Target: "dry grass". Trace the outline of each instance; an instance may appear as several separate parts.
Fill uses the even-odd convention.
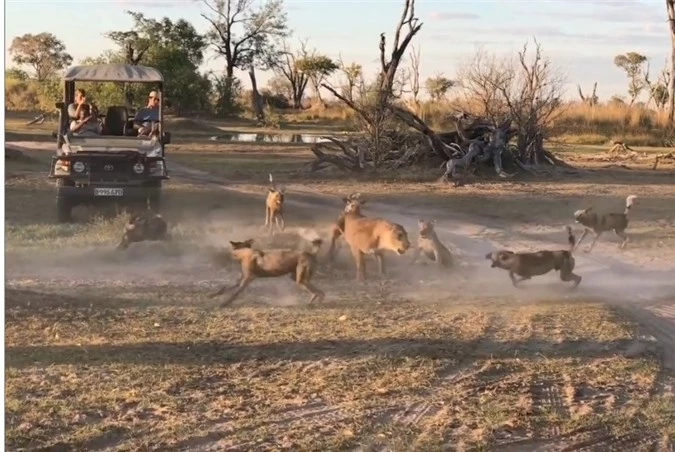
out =
[[[570,144],[579,144],[602,145],[615,141],[627,142],[632,146],[663,146],[664,141],[669,135],[666,111],[649,110],[638,106],[630,107],[624,104],[612,103],[603,104],[592,107],[578,102],[572,102],[564,106],[553,128],[551,137],[557,141]],[[423,102],[419,114],[421,118],[436,130],[442,131],[455,130],[455,125],[452,114],[461,111],[477,112],[476,107],[454,100],[444,102]],[[336,103],[324,109],[282,115],[286,121],[323,121],[330,124],[339,123],[348,124],[353,117],[353,112],[343,105]]]
[[[168,160],[210,172],[210,180],[252,191],[253,196],[175,177],[167,184],[163,211],[177,240],[169,244],[138,244],[123,254],[113,251],[123,219],[113,210],[79,210],[76,225],[54,225],[53,188],[45,179],[49,154],[39,151],[28,153],[29,160],[7,161],[6,204],[7,291],[6,296],[6,442],[8,448],[112,449],[325,450],[361,449],[438,450],[450,444],[460,449],[519,450],[585,441],[600,449],[642,450],[675,437],[671,376],[662,369],[656,343],[617,310],[588,295],[546,294],[536,299],[514,289],[497,294],[461,288],[452,277],[435,277],[425,265],[411,271],[402,261],[392,261],[392,278],[354,285],[352,263],[343,255],[334,269],[322,268],[315,281],[328,295],[325,304],[306,308],[304,295],[289,280],[256,281],[232,309],[220,309],[204,295],[224,279],[230,283],[238,276],[235,264],[211,254],[231,240],[254,237],[264,244],[262,196],[269,170],[286,187],[338,196],[358,188],[369,197],[400,204],[402,211],[413,207],[451,211],[455,215],[482,215],[486,224],[518,222],[532,225],[564,223],[579,203],[592,202],[603,207],[623,206],[621,197],[635,189],[646,200],[636,210],[635,228],[641,249],[649,249],[649,234],[662,233],[661,240],[671,247],[674,227],[667,211],[674,198],[669,173],[596,168],[583,179],[567,181],[480,183],[457,189],[436,185],[437,169],[382,179],[348,178],[336,172],[310,176],[299,168],[310,157],[305,145],[179,143],[169,148]],[[297,226],[325,228],[337,212],[313,211],[290,204],[286,215]],[[291,232],[273,238],[275,245],[289,245],[294,239]]]
[[[638,341],[633,327],[601,304],[579,301],[573,309],[568,304],[522,305],[467,304],[456,298],[439,305],[422,306],[381,300],[377,304],[348,293],[337,303],[314,309],[260,307],[221,311],[211,309],[201,294],[146,286],[134,305],[116,300],[121,287],[99,288],[94,296],[51,287],[8,289],[6,343],[7,447],[66,446],[90,450],[104,448],[193,448],[216,443],[220,448],[322,450],[368,445],[388,445],[396,450],[434,448],[448,442],[482,447],[535,436],[542,442],[583,429],[616,429],[617,436],[639,431],[659,437],[672,427],[673,415],[652,396],[660,367],[651,355],[653,345]],[[417,422],[408,415],[421,404],[430,411]],[[125,286],[122,291],[133,292],[139,289]]]

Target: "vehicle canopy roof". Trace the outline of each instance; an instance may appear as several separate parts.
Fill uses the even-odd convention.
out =
[[[87,65],[73,66],[68,69],[62,79],[67,82],[73,81],[104,82],[150,83],[163,83],[164,79],[162,74],[155,68],[145,66],[122,64],[98,64],[94,65]]]

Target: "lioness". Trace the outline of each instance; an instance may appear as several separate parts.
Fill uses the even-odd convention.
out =
[[[312,251],[305,251],[288,249],[262,250],[252,249],[253,238],[242,242],[230,241],[233,257],[240,262],[242,275],[238,284],[230,288],[238,287],[235,291],[226,301],[222,303],[221,307],[228,305],[256,278],[277,277],[288,274],[298,285],[312,294],[310,304],[316,300],[323,300],[325,293],[311,284],[311,280],[315,272],[317,264],[316,255],[322,243],[321,239],[312,240]],[[209,296],[212,298],[222,294],[229,289],[225,286]]]
[[[453,266],[454,260],[451,253],[441,242],[436,233],[434,227],[437,221],[427,221],[420,219],[418,220],[419,232],[417,246],[414,252],[411,264],[414,264],[422,251],[431,260],[441,267],[449,268]]]
[[[518,287],[519,282],[529,279],[533,276],[543,275],[553,270],[560,271],[560,279],[563,281],[574,281],[573,289],[577,287],[583,278],[573,272],[575,261],[572,255],[572,251],[575,246],[575,239],[571,227],[567,227],[569,250],[546,250],[534,252],[520,252],[516,253],[508,250],[501,250],[492,252],[486,254],[485,258],[492,261],[491,268],[498,267],[507,270],[510,278],[514,287]],[[521,276],[520,280],[515,279],[515,275]]]
[[[139,214],[131,214],[123,232],[122,238],[116,249],[120,250],[127,249],[131,243],[145,241],[162,241],[168,239],[167,228],[167,223],[160,214],[155,213],[148,209],[146,212]]]
[[[285,225],[283,215],[284,189],[277,189],[276,185],[274,182],[271,172],[269,175],[269,180],[271,184],[271,188],[268,189],[268,194],[266,200],[266,211],[265,226],[269,226],[270,235],[273,234],[274,223],[280,231],[284,231]]]
[[[603,232],[614,230],[617,236],[623,239],[619,247],[623,249],[626,245],[628,241],[625,231],[628,225],[628,215],[637,198],[634,194],[626,197],[626,205],[623,213],[608,213],[600,215],[592,211],[592,207],[582,210],[577,210],[574,214],[575,222],[584,225],[584,230],[575,248],[576,249],[591,229],[594,232],[595,236],[593,241],[589,247],[583,251],[589,253],[592,249],[602,233]]]
[[[403,226],[380,218],[370,218],[362,216],[360,208],[365,204],[365,199],[343,198],[345,205],[344,213],[338,222],[339,227],[346,242],[349,246],[355,261],[357,280],[365,280],[365,269],[364,254],[374,254],[378,262],[379,271],[381,276],[385,276],[385,268],[383,252],[388,249],[402,256],[409,249],[410,245],[407,233]]]

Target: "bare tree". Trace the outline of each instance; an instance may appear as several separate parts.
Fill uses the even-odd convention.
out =
[[[297,52],[293,52],[286,42],[284,44],[283,51],[283,55],[276,64],[274,70],[279,73],[289,82],[291,89],[291,97],[293,108],[299,109],[302,108],[302,101],[307,85],[309,81],[309,77],[307,73],[298,69],[297,62],[307,57],[309,53],[307,50],[307,41],[300,41],[300,46]]]
[[[457,78],[462,89],[461,94],[464,99],[464,104],[467,108],[472,107],[471,113],[488,118],[494,124],[500,123],[507,115],[507,106],[499,87],[509,86],[514,76],[512,65],[507,61],[500,61],[495,55],[487,53],[483,47],[478,47],[472,59],[460,66]]]
[[[362,66],[356,63],[351,63],[350,65],[346,65],[342,59],[341,54],[338,59],[338,63],[340,71],[345,78],[346,82],[342,90],[342,95],[351,101],[354,101],[354,90],[357,88],[362,91],[364,85]]]
[[[648,91],[648,98],[644,105],[648,108],[653,100],[657,109],[661,109],[665,107],[669,99],[668,86],[670,75],[668,69],[668,62],[666,59],[666,64],[658,76],[654,83],[650,78],[650,64],[648,61],[644,74],[644,83]]]
[[[321,85],[355,111],[368,138],[368,150],[372,156],[373,164],[377,168],[384,159],[389,149],[385,144],[387,140],[385,132],[395,118],[390,108],[392,101],[396,99],[395,85],[397,81],[397,72],[404,54],[413,37],[418,33],[422,26],[415,14],[414,8],[416,0],[405,0],[403,11],[394,34],[392,50],[389,58],[387,58],[385,33],[381,33],[379,46],[380,54],[380,71],[375,82],[371,86],[359,102],[352,101],[339,93],[332,87],[325,83]],[[316,145],[313,149],[320,160],[324,157],[315,150],[319,149]],[[408,30],[404,37],[401,36],[403,29],[407,24]]]
[[[668,15],[668,19],[670,27],[671,45],[671,62],[669,84],[669,88],[668,119],[671,125],[675,122],[675,0],[666,0]]]
[[[414,46],[411,49],[410,56],[411,60],[409,69],[410,85],[410,91],[412,95],[411,103],[412,109],[416,114],[420,115],[421,106],[419,101],[420,83],[420,47],[418,46],[416,50]]]
[[[518,129],[517,144],[520,162],[528,164],[552,163],[550,156],[545,150],[543,144],[548,130],[552,124],[562,113],[562,102],[563,88],[565,81],[559,71],[553,68],[549,60],[543,56],[540,44],[535,39],[535,50],[533,56],[529,59],[527,44],[523,45],[523,50],[518,53],[518,61],[513,71],[510,83],[499,87],[508,107],[508,114],[513,120]]]
[[[577,85],[579,97],[580,97],[581,101],[591,107],[597,106],[599,99],[596,93],[598,83],[595,81],[592,91],[590,95],[584,95],[584,94],[580,85]]]

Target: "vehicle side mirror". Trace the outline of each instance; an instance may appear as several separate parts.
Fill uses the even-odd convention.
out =
[[[56,139],[57,137],[58,139],[58,132],[54,131],[53,133],[52,131],[52,137]]]
[[[65,107],[65,103],[63,102],[56,102],[55,105],[56,109],[61,110]]]
[[[169,132],[163,132],[162,135],[162,143],[166,145],[171,143],[171,133]]]

